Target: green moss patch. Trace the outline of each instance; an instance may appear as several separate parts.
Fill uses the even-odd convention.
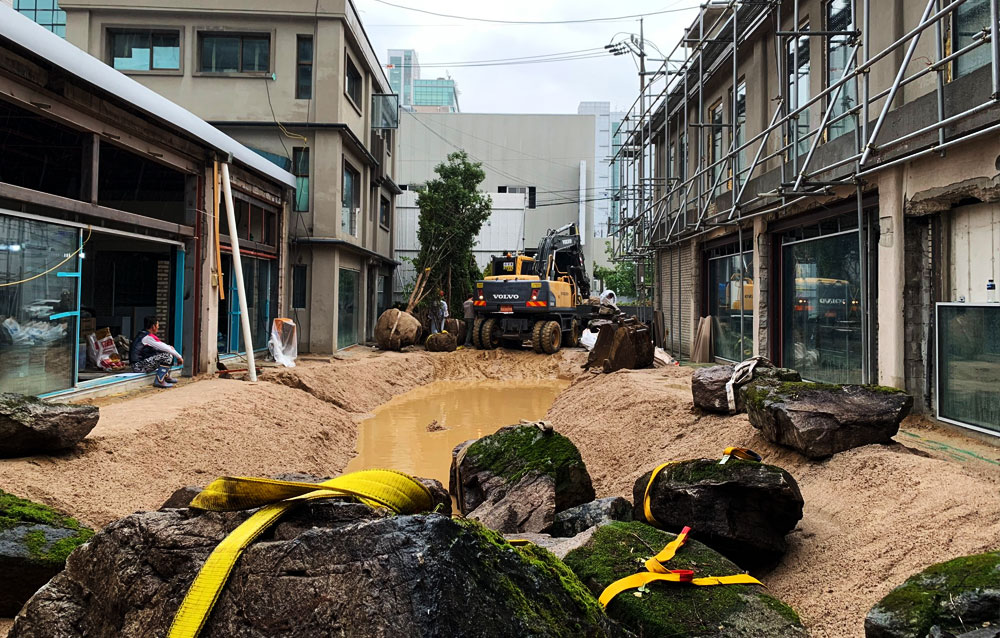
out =
[[[698,636],[719,634],[719,628],[741,623],[737,616],[752,603],[765,613],[770,609],[775,612],[773,621],[778,627],[774,635],[783,635],[781,626],[798,627],[800,623],[794,611],[770,596],[757,585],[738,585],[701,587],[671,583],[650,583],[644,593],[633,590],[622,593],[609,603],[607,613],[639,636]],[[645,570],[644,562],[674,539],[676,535],[661,531],[639,522],[617,522],[599,528],[587,545],[568,554],[564,561],[596,596],[616,580]],[[697,541],[690,540],[667,565],[671,569],[690,569],[696,571],[696,577],[733,575],[742,572],[736,565]]]
[[[911,577],[881,600],[872,611],[872,616],[887,618],[893,627],[907,629],[908,635],[921,636],[927,635],[933,625],[939,625],[948,631],[961,630],[965,624],[978,621],[957,606],[956,602],[982,591],[1000,589],[1000,551],[963,557],[934,565]]]
[[[715,460],[701,459],[672,464],[663,469],[661,475],[666,481],[689,484],[705,481],[719,481],[736,480],[751,473],[758,476],[762,469],[779,477],[784,474],[784,470],[778,467],[761,463],[739,459],[731,458],[725,465],[721,464]]]
[[[584,465],[579,450],[567,437],[554,432],[544,432],[536,426],[520,426],[501,431],[478,440],[469,447],[466,456],[477,466],[505,479],[514,484],[529,473],[536,472],[553,477],[558,492],[569,478],[566,470],[573,464]]]
[[[73,549],[86,542],[94,535],[94,531],[82,525],[75,519],[46,506],[21,498],[0,490],[0,532],[22,525],[45,525],[74,531],[74,535],[49,543],[41,530],[32,530],[25,535],[24,542],[31,556],[45,562],[63,563]]]

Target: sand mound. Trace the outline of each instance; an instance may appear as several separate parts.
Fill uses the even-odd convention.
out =
[[[782,599],[799,610],[814,638],[863,638],[863,618],[870,607],[909,576],[935,562],[1000,547],[1000,498],[996,498],[1000,472],[989,474],[916,452],[902,445],[868,446],[840,454],[822,462],[813,462],[761,439],[743,415],[729,417],[703,415],[692,407],[688,368],[668,368],[660,370],[622,371],[615,374],[581,378],[559,397],[547,416],[555,427],[578,444],[599,496],[630,496],[634,480],[649,468],[668,460],[719,456],[726,445],[749,446],[764,455],[766,461],[785,468],[796,477],[805,500],[804,518],[789,538],[791,549],[775,572],[764,575],[764,582]]]

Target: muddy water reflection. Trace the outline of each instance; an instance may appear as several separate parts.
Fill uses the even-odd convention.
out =
[[[419,388],[397,397],[376,409],[373,416],[360,423],[356,457],[348,464],[346,471],[374,468],[389,468],[439,480],[447,489],[451,452],[458,443],[490,434],[504,425],[516,424],[522,419],[536,420],[543,418],[556,396],[571,383],[565,380],[538,380],[534,381],[440,381]]]

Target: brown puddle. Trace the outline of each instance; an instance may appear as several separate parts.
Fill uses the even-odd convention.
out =
[[[570,385],[570,381],[553,379],[524,381],[441,381],[432,383],[396,397],[374,410],[374,416],[363,421],[359,426],[357,454],[350,462],[345,471],[379,468],[394,469],[422,477],[438,479],[447,488],[452,449],[459,443],[491,434],[500,427],[518,423],[521,419],[537,420],[543,418],[559,393]],[[435,423],[432,428],[445,428],[428,432],[428,426]]]

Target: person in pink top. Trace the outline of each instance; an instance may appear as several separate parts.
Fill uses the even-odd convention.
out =
[[[133,372],[146,373],[156,370],[156,374],[153,385],[160,388],[169,388],[178,381],[169,375],[169,368],[175,359],[183,366],[183,358],[172,346],[160,340],[157,334],[159,330],[159,321],[154,317],[145,317],[144,322],[144,329],[137,334],[131,345],[130,354],[130,362]]]

